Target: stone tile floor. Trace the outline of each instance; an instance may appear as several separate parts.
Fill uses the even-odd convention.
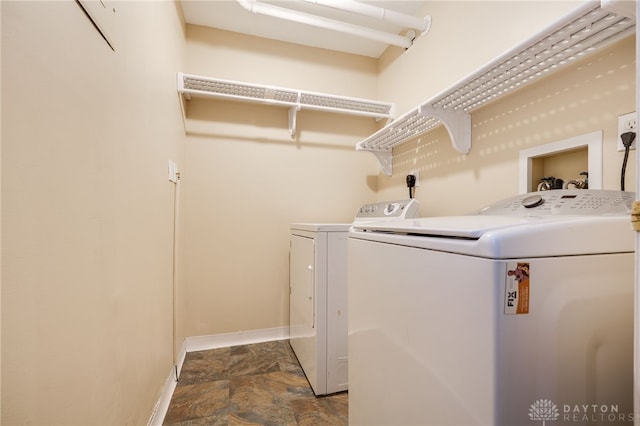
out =
[[[164,425],[223,425],[227,426],[246,425],[271,425],[275,426],[294,425],[324,425],[339,426],[348,424],[348,396],[346,392],[322,397],[315,396],[287,340],[283,340],[187,353],[180,376],[164,421]]]

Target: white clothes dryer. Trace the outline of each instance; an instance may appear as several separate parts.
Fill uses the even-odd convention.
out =
[[[353,224],[348,241],[348,268],[349,422],[353,425],[487,425],[510,426],[541,424],[565,425],[588,424],[633,424],[634,234],[628,213],[635,194],[615,191],[579,190],[555,190],[516,196],[466,216],[422,218],[384,223]]]
[[[329,394],[347,390],[348,384],[347,313],[347,245],[348,231],[352,223],[295,223],[290,226],[290,343],[315,394],[320,395]],[[418,202],[412,199],[368,204],[361,207],[357,213],[353,223],[359,223],[372,220],[398,220],[418,216]]]

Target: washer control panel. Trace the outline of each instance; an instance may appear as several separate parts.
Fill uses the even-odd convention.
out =
[[[417,217],[419,208],[418,202],[414,199],[409,199],[405,200],[401,200],[366,204],[360,207],[356,214],[355,221],[370,220],[381,221],[391,219],[404,219]]]
[[[548,215],[626,215],[630,213],[631,205],[635,198],[635,194],[631,192],[604,190],[574,189],[559,189],[522,194],[496,203],[479,210],[476,214],[491,215],[529,215],[533,216]]]

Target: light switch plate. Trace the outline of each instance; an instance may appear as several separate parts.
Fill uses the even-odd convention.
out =
[[[178,179],[178,171],[176,163],[170,160],[168,162],[168,178],[170,182],[177,183]]]

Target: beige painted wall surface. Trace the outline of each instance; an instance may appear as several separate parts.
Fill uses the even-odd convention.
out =
[[[379,62],[378,96],[382,99],[389,99],[397,103],[398,113],[402,114],[454,84],[505,52],[546,28],[559,18],[584,2],[578,1],[535,1],[521,0],[497,1],[470,0],[466,1],[429,1],[422,11],[423,16],[432,15],[432,26],[427,34],[417,38],[412,46],[406,51],[392,46],[386,50]]]
[[[376,163],[372,155],[354,151],[355,143],[374,130],[374,119],[301,110],[298,117],[298,135],[293,141],[287,131],[287,110],[277,107],[240,103],[195,99],[187,103],[187,136],[184,175],[181,182],[181,252],[179,310],[180,325],[179,340],[184,337],[288,326],[288,275],[289,225],[293,222],[350,222],[360,204],[375,200]],[[187,73],[349,96],[371,98],[375,92],[376,64],[374,60],[265,40],[199,27],[187,26]]]
[[[603,51],[590,56],[544,79],[473,112],[472,117],[472,148],[468,155],[461,154],[453,149],[448,133],[441,127],[415,140],[394,149],[394,176],[379,175],[377,197],[382,200],[399,197],[406,193],[405,175],[412,170],[420,171],[420,186],[416,191],[416,198],[421,202],[421,215],[445,215],[466,213],[498,200],[518,193],[518,157],[521,150],[597,131],[603,130],[603,189],[619,190],[623,153],[616,150],[617,134],[617,116],[636,110],[635,55],[635,39],[631,36]],[[636,159],[631,154],[627,168],[626,190],[635,191]],[[397,91],[400,100],[414,98],[414,93]]]
[[[167,180],[167,159],[180,160],[184,136],[175,89],[175,74],[182,60],[184,33],[178,10],[173,2],[116,2],[115,53],[106,45],[75,1],[43,2],[2,1],[2,229],[2,388],[2,423],[6,425],[145,425],[172,366],[172,265],[173,187]]]
[[[453,151],[446,131],[440,129],[396,149],[393,177],[382,176],[373,155],[354,151],[354,144],[379,127],[372,119],[303,111],[298,116],[298,136],[292,140],[287,131],[287,111],[278,107],[197,99],[185,103],[186,121],[183,126],[175,84],[175,71],[350,96],[395,101],[400,114],[487,62],[573,7],[563,2],[433,2],[425,12],[435,16],[432,32],[406,52],[392,48],[380,61],[303,47],[187,25],[186,40],[176,7],[172,2],[117,2],[116,53],[107,48],[75,2],[1,2],[2,11],[2,424],[145,424],[170,369],[173,343],[180,344],[185,337],[286,326],[288,322],[288,259],[290,222],[351,222],[356,208],[367,201],[406,198],[405,174],[419,169],[421,184],[416,193],[423,215],[458,214],[517,192],[517,163],[519,150],[603,129],[604,135],[604,182],[607,189],[617,189],[622,154],[614,150],[617,115],[635,110],[635,60],[633,39],[626,40],[551,77],[473,113],[472,151],[466,156]],[[165,179],[168,159],[175,159],[181,168],[177,333],[172,343],[172,246],[174,187]],[[635,160],[630,158],[628,188],[634,190]]]

